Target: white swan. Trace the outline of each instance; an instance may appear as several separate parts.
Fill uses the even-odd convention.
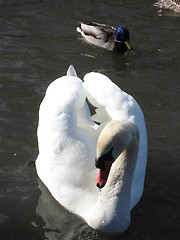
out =
[[[119,233],[124,231],[128,228],[130,221],[130,211],[140,199],[143,191],[144,179],[147,157],[147,141],[146,130],[143,113],[134,98],[124,92],[107,77],[99,73],[92,72],[85,75],[83,83],[77,76],[74,68],[70,66],[66,76],[59,78],[51,83],[47,89],[46,94],[40,106],[38,132],[39,155],[36,161],[37,172],[39,177],[47,187],[55,199],[68,210],[80,216],[93,228],[105,232]],[[97,108],[96,113],[93,118],[96,122],[100,122],[100,125],[93,121],[86,101],[86,96],[91,104]],[[96,158],[96,165],[99,169],[99,174],[95,164],[95,156]],[[98,187],[103,189],[99,191]]]

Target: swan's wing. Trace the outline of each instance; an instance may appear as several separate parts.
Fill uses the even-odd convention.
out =
[[[42,147],[42,151],[57,152],[61,151],[61,142],[63,142],[68,134],[72,129],[72,132],[77,131],[77,115],[76,111],[83,106],[85,99],[85,93],[83,89],[81,80],[79,78],[71,76],[65,76],[60,78],[59,78],[54,81],[49,85],[47,89],[46,94],[40,106],[39,115],[38,136],[40,153]],[[61,133],[61,135],[55,134],[55,129],[58,129],[57,133]],[[57,144],[53,143],[56,142]]]
[[[95,168],[94,164],[95,152],[95,143],[92,137],[89,133],[91,128],[90,123],[93,125],[85,99],[86,99],[86,94],[81,80],[75,76],[73,69],[71,68],[68,75],[57,79],[50,84],[46,92],[46,94],[41,104],[39,114],[38,137],[39,151],[39,155],[36,161],[37,172],[40,178],[51,192],[55,199],[68,209],[76,212],[77,204],[79,198],[83,198],[85,186],[91,187],[92,184],[95,189],[95,181],[92,180],[92,174],[95,180],[94,172]]]
[[[111,118],[111,119],[116,120],[129,120],[128,118],[132,115],[133,115],[131,110],[132,108],[133,103],[133,99],[131,96],[124,92],[107,77],[105,75],[98,73],[92,72],[85,75],[83,84],[87,92],[87,95],[88,99],[93,106],[100,108],[100,107],[105,109]]]

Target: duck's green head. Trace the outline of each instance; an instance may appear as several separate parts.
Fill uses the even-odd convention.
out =
[[[121,26],[117,28],[115,33],[114,38],[115,43],[120,44],[125,44],[127,48],[127,50],[130,49],[128,50],[133,50],[133,49],[129,41],[130,37],[130,35],[129,30],[125,27]]]

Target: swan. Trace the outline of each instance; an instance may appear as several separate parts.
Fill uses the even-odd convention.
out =
[[[77,30],[87,42],[92,44],[106,49],[110,51],[116,51],[114,52],[125,53],[129,48],[129,50],[133,50],[129,40],[130,39],[130,35],[129,31],[126,27],[122,26],[120,26],[116,28],[112,26],[98,23],[94,22],[90,22],[86,21],[87,22],[81,22]]]
[[[38,140],[39,154],[36,160],[36,167],[38,176],[48,189],[54,198],[64,207],[69,211],[78,215],[86,221],[89,226],[102,232],[109,233],[120,233],[125,231],[128,227],[130,223],[130,212],[140,199],[143,191],[145,172],[147,157],[147,141],[146,128],[143,113],[140,107],[133,97],[123,91],[106,76],[102,74],[94,72],[87,73],[84,77],[84,82],[78,77],[72,64],[67,71],[67,75],[54,80],[48,87],[44,98],[40,106],[39,113],[39,120],[37,132]],[[92,117],[88,106],[87,101],[96,108],[96,112]]]

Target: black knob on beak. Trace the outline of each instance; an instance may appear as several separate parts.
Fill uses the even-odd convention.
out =
[[[103,170],[105,166],[103,161],[101,157],[99,158],[95,158],[95,164],[96,168],[98,168],[102,170]]]

